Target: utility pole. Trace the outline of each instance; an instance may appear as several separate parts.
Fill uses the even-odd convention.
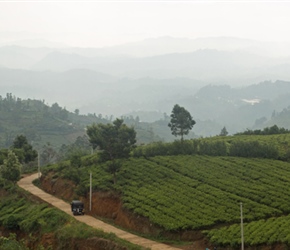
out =
[[[39,180],[41,176],[40,169],[40,159],[39,152],[37,149],[37,155],[38,169],[38,178]]]
[[[89,209],[91,212],[92,206],[92,172],[90,172],[90,204]]]
[[[244,237],[243,222],[243,205],[241,201],[240,205],[241,219],[241,250],[244,250]]]

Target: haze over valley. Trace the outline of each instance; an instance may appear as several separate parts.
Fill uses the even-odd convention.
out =
[[[7,26],[0,26],[0,84],[2,97],[10,92],[18,98],[43,100],[50,105],[57,103],[71,112],[79,110],[80,114],[93,114],[111,117],[132,116],[149,123],[157,122],[169,116],[173,106],[177,103],[186,108],[197,122],[194,128],[194,136],[209,136],[218,134],[224,125],[231,134],[248,129],[261,128],[273,124],[273,114],[279,114],[290,106],[289,96],[290,90],[290,41],[283,30],[288,20],[287,12],[288,4],[263,4],[263,14],[256,12],[261,3],[218,3],[214,1],[207,6],[199,3],[150,3],[137,1],[133,3],[93,3],[80,6],[76,3],[68,4],[38,3],[1,4],[3,8],[3,19],[7,20]],[[164,23],[158,22],[153,12],[143,12],[155,7],[156,13],[162,13]],[[38,18],[32,10],[37,7],[43,18]],[[286,118],[279,125],[289,127]],[[56,18],[52,20],[48,14],[53,12]],[[203,15],[203,11],[210,11],[211,16]],[[116,15],[105,15],[113,9]],[[21,6],[22,13],[12,6]],[[16,11],[11,17],[7,14],[12,10]],[[172,16],[181,17],[173,22]],[[267,24],[267,31],[260,22]],[[10,18],[18,13],[18,19]],[[278,14],[283,20],[274,18]],[[273,19],[268,19],[270,11]],[[247,21],[244,17],[243,13],[247,13]],[[127,13],[126,18],[120,13]],[[260,23],[256,18],[259,13]],[[76,19],[79,14],[82,18]],[[70,12],[64,11],[68,8]]]

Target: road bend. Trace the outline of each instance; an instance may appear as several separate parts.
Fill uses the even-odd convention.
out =
[[[160,243],[140,237],[117,228],[93,217],[88,215],[80,216],[73,216],[71,210],[70,204],[67,203],[62,200],[47,193],[42,190],[34,185],[32,181],[38,178],[38,173],[25,177],[21,179],[18,183],[19,186],[25,190],[38,197],[44,201],[63,211],[69,215],[74,217],[75,219],[84,223],[92,227],[97,229],[102,230],[107,233],[114,233],[118,237],[126,240],[134,244],[147,248],[154,250],[180,250],[180,248],[176,248]]]

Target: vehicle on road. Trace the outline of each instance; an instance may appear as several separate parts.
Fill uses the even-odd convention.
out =
[[[84,207],[84,203],[81,201],[77,200],[73,200],[71,203],[71,210],[74,216],[75,215],[84,215],[85,211]]]

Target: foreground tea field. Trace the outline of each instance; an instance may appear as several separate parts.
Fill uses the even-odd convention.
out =
[[[85,172],[86,179],[81,179],[79,185],[89,187],[88,172],[93,171],[93,190],[100,190],[114,189],[122,195],[123,206],[138,215],[146,217],[154,224],[159,226],[165,230],[175,232],[187,230],[200,230],[213,243],[219,245],[235,245],[240,243],[240,203],[243,202],[243,208],[245,227],[245,243],[249,245],[283,243],[290,244],[290,229],[289,225],[290,201],[290,164],[282,161],[268,159],[233,157],[221,157],[189,155],[181,156],[163,156],[132,158],[122,161],[122,166],[116,177],[118,183],[113,185],[112,176],[107,170],[107,164],[94,163],[79,169],[82,176]],[[273,229],[278,227],[282,229],[273,235]]]
[[[239,206],[242,201],[244,205],[245,220],[249,221],[274,216],[281,215],[290,211],[290,200],[289,196],[290,188],[290,174],[288,163],[258,159],[247,159],[224,157],[177,156],[173,157],[154,157],[149,160],[139,159],[130,159],[123,168],[124,173],[120,174],[119,184],[122,188],[124,206],[141,215],[148,217],[153,222],[169,230],[188,229],[200,229],[220,223],[231,223],[239,221]]]

